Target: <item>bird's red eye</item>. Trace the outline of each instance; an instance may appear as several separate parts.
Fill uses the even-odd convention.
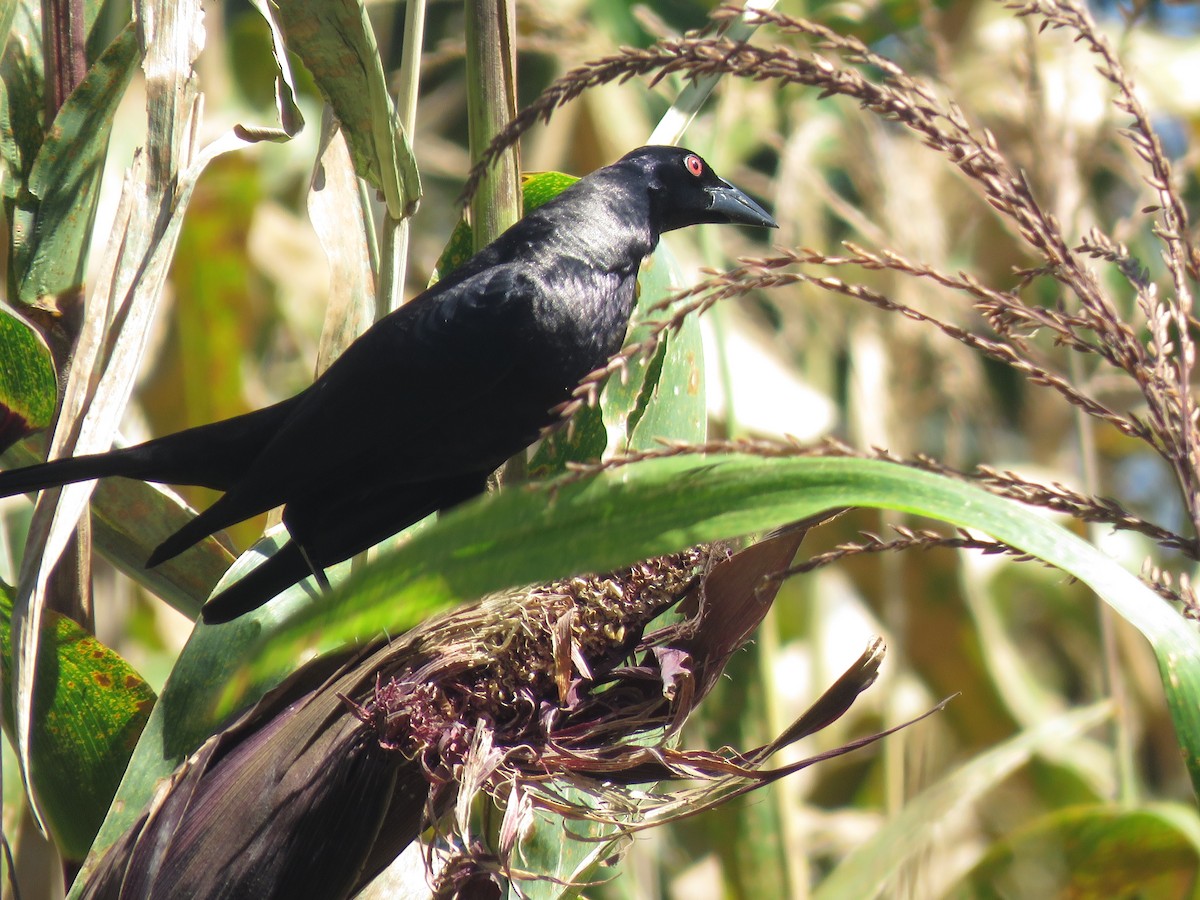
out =
[[[691,175],[698,177],[703,173],[704,164],[701,159],[695,155],[689,155],[684,159],[684,164]]]

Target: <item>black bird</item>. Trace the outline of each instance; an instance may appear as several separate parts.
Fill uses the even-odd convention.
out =
[[[736,223],[776,228],[773,218],[745,194],[718,177],[696,153],[677,147],[648,145],[587,176],[529,214],[444,279],[368,329],[304,392],[265,409],[106,453],[65,458],[0,474],[0,497],[114,474],[160,483],[203,485],[225,494],[160,545],[146,562],[149,569],[220,529],[280,505],[290,540],[272,557],[209,601],[201,612],[206,622],[224,622],[255,608],[312,572],[322,581],[324,569],[383,540],[434,511],[452,506],[483,491],[490,472],[534,441],[581,379],[621,348],[633,308],[638,270],[665,232],[700,223]]]

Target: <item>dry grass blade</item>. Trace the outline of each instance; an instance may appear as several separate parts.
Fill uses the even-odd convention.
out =
[[[1186,208],[1174,185],[1171,168],[1159,138],[1129,76],[1107,40],[1099,32],[1086,6],[1060,0],[1031,0],[1031,2],[1012,2],[1004,4],[1019,16],[1037,16],[1044,20],[1041,27],[1064,28],[1073,31],[1092,53],[1100,58],[1097,68],[1102,76],[1116,87],[1118,93],[1114,101],[1117,108],[1132,118],[1132,125],[1121,133],[1151,170],[1145,181],[1159,194],[1159,207],[1155,210],[1164,216],[1164,227],[1157,232],[1167,245],[1171,259],[1189,269],[1192,279],[1200,278],[1200,257],[1191,239]],[[1173,267],[1180,303],[1190,295],[1181,271]]]
[[[815,556],[780,573],[779,577],[804,574],[850,557],[870,553],[894,552],[914,549],[927,550],[935,548],[978,551],[988,555],[1007,554],[1017,561],[1032,561],[1032,557],[1001,542],[976,537],[964,531],[959,531],[957,537],[951,537],[926,529],[914,529],[893,525],[898,537],[888,540],[870,532],[864,532],[862,542],[843,542],[831,550]]]
[[[924,313],[870,288],[833,277],[778,271],[782,267],[802,262],[839,265],[853,260],[847,257],[825,257],[819,254],[787,254],[771,259],[745,261],[741,267],[715,276],[673,296],[670,301],[679,303],[672,318],[656,324],[650,336],[642,342],[626,346],[603,368],[588,375],[576,391],[574,399],[560,408],[560,415],[566,419],[586,403],[595,403],[600,384],[630,358],[652,352],[664,335],[687,315],[702,313],[716,303],[756,292],[805,284],[867,303],[886,312],[898,313],[914,321],[932,325],[950,337],[996,361],[1015,368],[1032,383],[1053,389],[1070,403],[1092,416],[1107,422],[1125,434],[1143,441],[1163,453],[1157,431],[1134,416],[1117,413],[1080,391],[1070,380],[1024,357],[1011,342],[990,340]],[[1026,319],[1037,319],[1037,314],[1029,313]],[[1080,338],[1078,347],[1087,346]]]
[[[1178,585],[1175,584],[1176,579],[1171,573],[1153,565],[1147,561],[1140,576],[1142,581],[1163,598],[1180,607],[1183,614],[1194,621],[1200,621],[1200,601],[1197,597],[1191,578],[1185,573],[1178,575]]]
[[[1146,208],[1161,218],[1154,232],[1164,247],[1163,257],[1171,276],[1172,290],[1163,295],[1127,266],[1120,268],[1137,290],[1138,304],[1147,321],[1151,335],[1147,354],[1137,356],[1137,368],[1127,370],[1138,382],[1149,406],[1149,421],[1179,481],[1193,526],[1200,532],[1200,432],[1191,391],[1191,377],[1195,356],[1191,333],[1193,299],[1192,282],[1200,276],[1200,256],[1192,240],[1186,208],[1176,188],[1170,164],[1157,133],[1129,75],[1084,5],[1068,0],[1035,0],[1007,5],[1019,16],[1041,17],[1043,27],[1069,29],[1100,60],[1096,68],[1116,89],[1114,105],[1133,120],[1121,133],[1150,172],[1143,179],[1157,195],[1157,204]],[[1116,260],[1125,255],[1120,245],[1094,230],[1083,246],[1088,253]]]

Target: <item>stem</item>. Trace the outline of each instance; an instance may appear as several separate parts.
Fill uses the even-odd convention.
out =
[[[42,0],[43,69],[45,117],[44,128],[49,131],[60,108],[87,73],[85,21],[83,0]],[[47,606],[75,620],[90,630],[95,628],[91,594],[91,531],[86,516],[67,547],[47,586],[46,601]],[[53,298],[62,322],[71,323],[68,331],[52,342],[61,397],[77,339],[83,324],[84,285],[78,283]],[[89,212],[94,216],[95,204]],[[86,245],[80,251],[86,255]]]
[[[395,220],[385,210],[380,237],[380,249],[378,255],[380,270],[379,281],[380,287],[376,297],[376,320],[380,319],[400,306],[403,298],[403,291],[407,262],[407,249],[409,232],[407,219]]]
[[[1104,690],[1112,699],[1114,711],[1109,727],[1114,747],[1118,801],[1130,805],[1136,802],[1138,793],[1134,741],[1134,716],[1122,667],[1117,630],[1119,624],[1113,610],[1097,600],[1101,646],[1104,663],[1100,668]],[[1100,479],[1094,432],[1094,420],[1078,408],[1073,408],[1080,461],[1080,471],[1086,491],[1092,496],[1100,496]],[[1067,362],[1072,383],[1083,384],[1085,377],[1079,357],[1073,353]],[[1094,522],[1088,525],[1089,540],[1097,547],[1102,545],[1105,529]]]
[[[83,0],[42,0],[42,20],[44,63],[44,96],[47,129],[66,99],[83,78],[87,69]]]
[[[515,18],[513,0],[466,0],[466,19],[469,145],[472,162],[477,162],[492,139],[516,115],[515,60],[513,33]],[[472,198],[470,208],[475,250],[483,248],[518,219],[521,213],[518,149],[514,145],[504,153],[481,179],[480,186]]]
[[[420,61],[423,44],[426,4],[425,0],[409,0],[406,7],[398,90],[395,100],[397,120],[410,144],[415,130],[417,101],[420,81]],[[400,306],[403,301],[410,233],[408,217],[397,221],[385,211],[378,255],[381,288],[377,291],[376,318],[381,318]]]
[[[400,71],[396,100],[397,115],[405,133],[411,141],[415,131],[417,102],[420,78],[420,58],[423,46],[426,0],[407,0]]]
[[[469,146],[473,166],[479,160],[493,138],[516,114],[516,64],[513,38],[515,18],[514,0],[465,0]],[[470,199],[470,212],[474,250],[479,251],[520,218],[522,211],[518,148],[514,145],[505,151],[482,177],[478,189]],[[526,454],[522,451],[510,458],[504,469],[502,480],[521,481],[526,476]]]
[[[688,82],[668,111],[664,115],[647,141],[648,144],[676,144],[720,80],[721,74],[699,76]],[[758,11],[771,11],[776,5],[778,0],[747,0],[744,6],[742,18],[730,23],[722,35],[732,41],[748,41],[759,27],[748,23],[746,14]]]

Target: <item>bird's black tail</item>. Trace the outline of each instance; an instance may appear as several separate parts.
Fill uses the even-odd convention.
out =
[[[30,493],[67,484],[115,475],[142,477],[139,473],[143,467],[135,458],[131,458],[125,450],[60,459],[0,473],[0,498],[23,493]]]
[[[114,475],[167,484],[198,485],[224,491],[232,486],[275,433],[300,395],[278,404],[234,418],[186,430],[131,447],[108,452],[60,459],[0,473],[0,497],[37,491],[66,484]]]
[[[311,573],[296,542],[289,540],[274,554],[237,581],[211,598],[202,608],[201,615],[206,624],[218,624],[227,622],[259,607]]]
[[[284,508],[284,522],[293,537],[272,556],[233,584],[211,598],[202,609],[201,616],[206,623],[215,624],[226,622],[257,608],[313,572],[295,539],[299,538],[316,566],[328,568],[369,548],[435,511],[449,508],[485,491],[488,472],[484,471],[422,484],[389,484],[364,486],[362,494],[343,497],[340,505],[325,504],[318,509],[306,509],[302,505],[290,504]],[[176,550],[172,543],[167,552]]]

